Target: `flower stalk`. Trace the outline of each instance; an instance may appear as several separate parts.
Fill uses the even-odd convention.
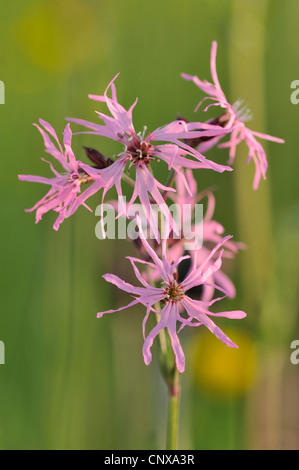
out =
[[[167,386],[168,394],[167,426],[166,445],[166,450],[178,450],[179,428],[179,416],[180,408],[181,386],[181,375],[177,368],[174,355],[172,349],[169,334],[163,330],[163,338],[160,337],[160,354],[159,354],[161,374]]]
[[[168,412],[167,435],[167,439],[166,446],[167,450],[178,450],[179,426],[179,421],[180,401],[181,395],[180,378],[180,374],[176,367],[175,368],[173,374],[173,378],[172,382],[168,387]]]

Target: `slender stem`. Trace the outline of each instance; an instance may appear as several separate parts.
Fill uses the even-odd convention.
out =
[[[166,186],[172,187],[173,184],[175,179],[176,173],[174,169],[175,168],[172,168],[168,176],[168,178],[165,185]]]
[[[134,188],[135,186],[135,181],[125,173],[123,173],[122,176],[122,180],[124,181]]]
[[[173,383],[169,384],[168,407],[168,415],[167,438],[167,450],[178,450],[178,440],[179,420],[180,398],[181,393],[180,388],[180,374],[176,367],[175,369],[173,379]]]
[[[165,186],[170,187],[172,187],[175,180],[176,173],[174,169],[173,168],[170,172],[167,180]],[[163,194],[164,201],[165,200],[167,199],[168,192],[166,189]]]
[[[166,355],[164,352],[164,377],[168,386],[168,412],[167,435],[167,439],[166,446],[167,450],[177,450],[178,448],[179,420],[180,400],[181,393],[180,380],[180,374],[176,366],[173,353],[171,355],[169,349],[172,349],[170,345],[166,343]],[[172,187],[175,181],[176,173],[172,167],[165,186]],[[168,195],[168,191],[164,191],[163,196],[164,200],[166,200]],[[162,233],[162,221],[160,221],[160,233]],[[166,334],[164,339],[166,340]]]

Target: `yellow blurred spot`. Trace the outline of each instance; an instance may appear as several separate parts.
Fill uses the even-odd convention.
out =
[[[96,50],[98,55],[101,51],[101,45],[104,41],[99,41],[99,29],[97,24],[96,13],[92,7],[85,2],[78,0],[74,0],[52,1],[46,0],[46,1],[32,4],[14,27],[16,33],[15,36],[21,48],[29,60],[49,72],[60,73],[67,71],[73,67],[81,65],[91,59]]]
[[[249,390],[255,378],[257,359],[257,353],[253,341],[247,333],[241,330],[225,331],[233,342],[239,346],[239,349],[229,348],[208,331],[202,330],[197,333],[192,340],[190,353],[192,358],[192,376],[196,385],[201,389],[203,389],[212,394],[224,398],[231,398],[243,395]]]

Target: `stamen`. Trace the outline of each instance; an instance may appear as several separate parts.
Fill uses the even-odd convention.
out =
[[[253,118],[253,114],[252,113],[247,105],[242,106],[244,102],[244,100],[240,100],[240,99],[234,103],[232,107],[234,112],[235,112],[236,116],[237,119],[243,122],[245,122],[249,121]]]
[[[142,131],[138,132],[137,135],[140,139],[142,141],[144,140],[145,134],[147,130],[147,126],[144,126]]]
[[[165,299],[166,301],[177,302],[181,300],[184,296],[184,291],[175,279],[173,282],[169,284],[164,282],[162,284],[165,289]]]

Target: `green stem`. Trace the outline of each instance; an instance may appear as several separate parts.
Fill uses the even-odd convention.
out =
[[[175,180],[176,173],[174,169],[172,169],[169,174],[168,178],[165,184],[165,186],[170,187],[172,187]],[[167,199],[168,191],[164,191],[163,196],[164,200],[166,200]]]
[[[161,370],[168,387],[168,412],[167,435],[167,439],[166,446],[167,450],[178,450],[179,419],[180,401],[181,390],[180,385],[180,374],[176,366],[174,356],[171,345],[164,334],[165,345],[164,351],[162,350],[163,359],[161,363]],[[172,169],[169,174],[166,184],[167,187],[172,187],[175,181],[176,173],[174,169]],[[163,195],[164,200],[166,200],[168,195],[168,191],[165,191]],[[159,222],[160,233],[162,233],[162,218]]]
[[[178,450],[178,440],[179,420],[180,398],[180,374],[176,367],[173,377],[173,382],[168,387],[168,414],[167,437],[167,450]]]
[[[123,173],[122,176],[122,180],[124,181],[132,187],[134,188],[135,186],[135,181],[125,173]]]

